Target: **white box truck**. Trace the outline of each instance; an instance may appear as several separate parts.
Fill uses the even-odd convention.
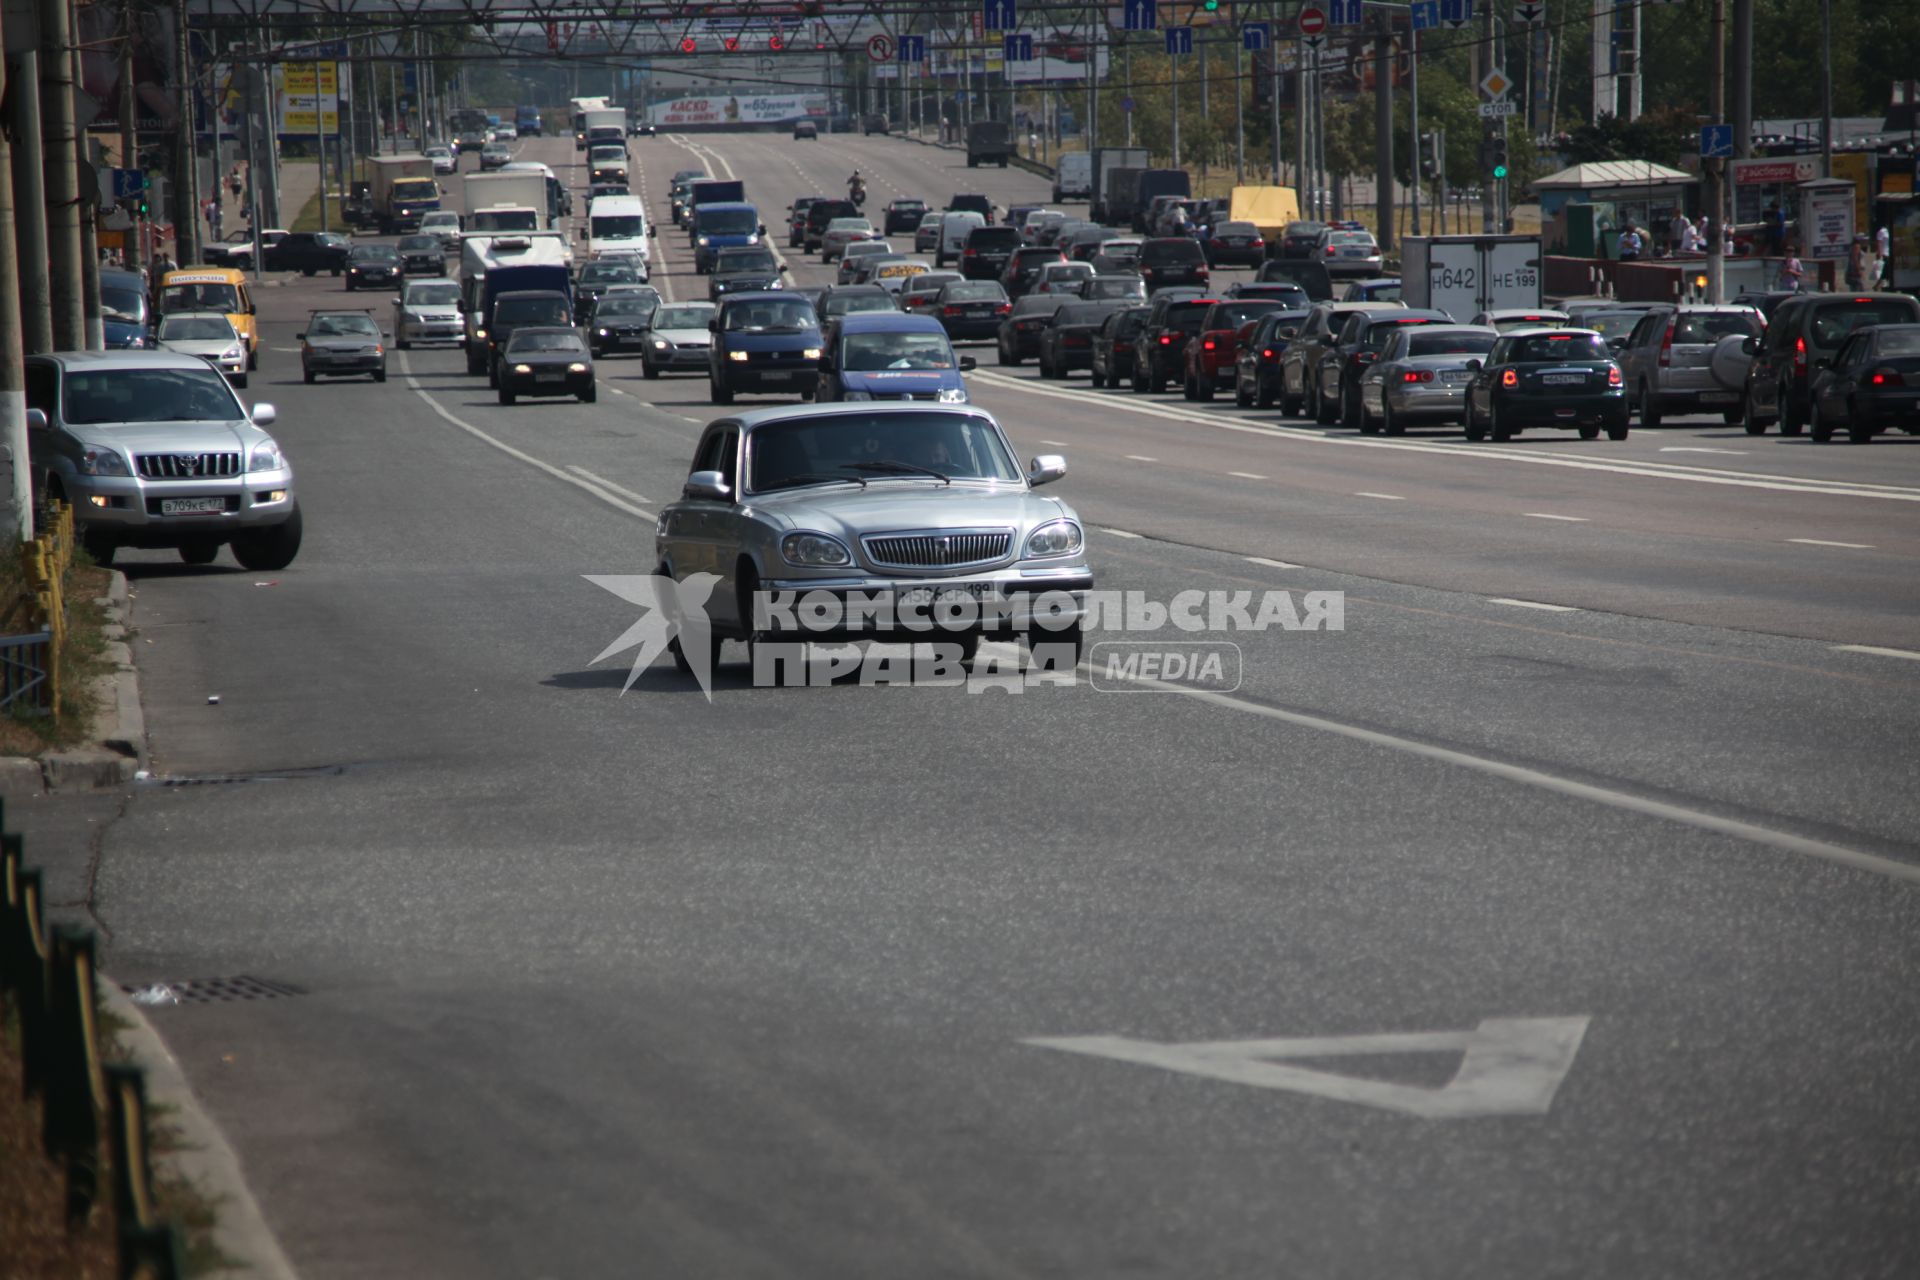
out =
[[[1542,306],[1542,242],[1538,236],[1485,235],[1451,235],[1431,237],[1407,237],[1401,244],[1401,300],[1409,307],[1445,310],[1459,323],[1468,323],[1480,311],[1506,308],[1525,309]]]
[[[544,214],[550,203],[546,177],[541,172],[496,170],[488,173],[472,173],[465,177],[465,231],[530,231],[546,229],[549,223]]]
[[[439,190],[431,159],[421,154],[374,156],[370,161],[370,198],[375,221],[381,233],[386,234],[417,229],[424,214],[440,209]]]

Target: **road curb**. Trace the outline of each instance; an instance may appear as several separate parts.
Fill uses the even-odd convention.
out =
[[[115,669],[95,679],[94,688],[98,706],[84,747],[48,753],[37,759],[29,757],[0,757],[0,797],[21,798],[45,793],[108,790],[131,783],[149,760],[137,673],[126,638],[131,595],[124,572],[110,569],[107,593],[94,601],[104,607],[108,621],[103,630],[108,638],[104,651]]]
[[[239,1158],[216,1123],[205,1113],[177,1061],[139,1007],[106,974],[100,974],[99,993],[102,1004],[128,1025],[115,1035],[144,1072],[149,1110],[165,1114],[165,1122],[174,1130],[176,1141],[151,1156],[154,1164],[179,1176],[216,1204],[211,1234],[219,1253],[236,1264],[213,1274],[233,1274],[277,1280],[296,1280],[296,1275],[245,1181]]]

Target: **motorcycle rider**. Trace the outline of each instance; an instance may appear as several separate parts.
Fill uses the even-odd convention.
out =
[[[865,198],[866,190],[865,182],[859,171],[855,169],[848,181],[849,200],[857,205],[862,204]]]

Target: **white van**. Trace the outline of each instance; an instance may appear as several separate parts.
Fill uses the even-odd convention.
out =
[[[935,251],[935,267],[944,267],[949,258],[957,261],[963,254],[968,237],[974,229],[986,225],[985,217],[981,213],[970,211],[948,211],[942,215],[939,230],[939,236]]]
[[[603,196],[590,202],[585,226],[580,233],[587,242],[589,259],[604,256],[629,256],[637,259],[642,277],[648,276],[650,255],[649,232],[643,200],[632,196]]]
[[[1051,200],[1057,203],[1069,198],[1087,198],[1092,195],[1092,155],[1084,150],[1060,155],[1056,169]]]

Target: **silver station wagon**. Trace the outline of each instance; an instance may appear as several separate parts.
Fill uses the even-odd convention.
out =
[[[718,577],[706,604],[716,662],[723,638],[748,641],[878,639],[956,644],[970,662],[982,635],[1019,633],[1029,644],[1069,645],[1076,662],[1082,649],[1085,593],[1093,586],[1081,521],[1064,501],[1035,491],[1066,473],[1064,458],[1042,454],[1023,469],[996,419],[971,405],[853,404],[766,409],[715,420],[702,434],[681,499],[661,511],[656,537],[658,572],[679,582],[702,572]],[[832,602],[881,601],[891,626],[877,628],[852,609],[834,610],[837,625],[801,624],[801,635],[755,603],[801,597]],[[900,617],[913,612],[940,619],[932,631],[900,630]]]

